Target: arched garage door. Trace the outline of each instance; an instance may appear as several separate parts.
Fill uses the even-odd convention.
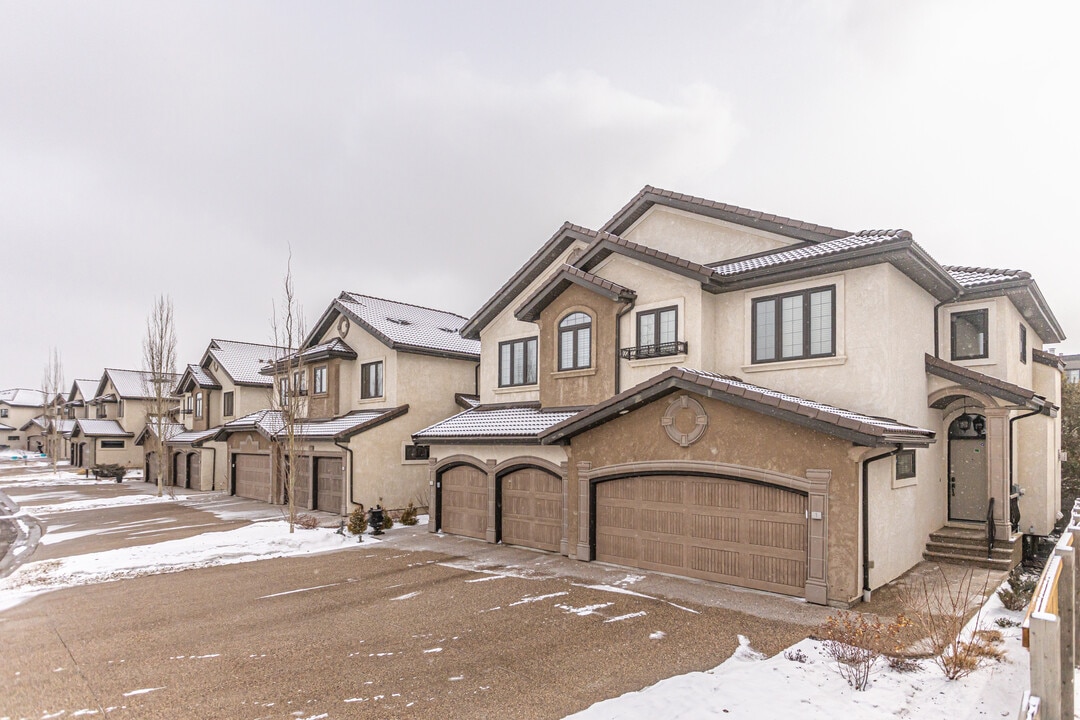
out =
[[[666,475],[630,477],[600,482],[595,487],[595,555],[597,560],[787,594],[803,596],[805,588],[807,557],[807,496],[778,487],[722,478]]]
[[[486,539],[488,508],[487,474],[473,466],[459,465],[443,471],[439,477],[440,525],[443,532],[481,539]]]
[[[186,474],[187,478],[187,485],[189,489],[201,490],[201,453],[197,451],[187,455],[187,470]]]
[[[186,454],[178,453],[174,455],[172,483],[171,484],[182,488],[187,487],[187,475],[186,471],[187,467],[186,458]]]
[[[501,538],[504,543],[558,552],[562,535],[562,482],[560,478],[537,468],[527,467],[513,471],[501,476]]]

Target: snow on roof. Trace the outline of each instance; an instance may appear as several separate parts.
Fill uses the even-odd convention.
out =
[[[179,434],[184,433],[186,429],[184,425],[171,420],[162,423],[163,434],[167,442],[173,441]],[[135,441],[137,445],[143,444],[148,437],[152,436],[157,437],[158,433],[156,421],[148,422]]]
[[[350,292],[343,292],[335,301],[352,319],[360,322],[395,349],[417,348],[459,354],[478,356],[480,351],[480,341],[466,339],[461,336],[459,331],[467,322],[466,318],[452,313]]]
[[[171,435],[168,439],[169,444],[193,444],[214,437],[220,430],[221,426],[200,431],[188,430]]]
[[[827,241],[812,245],[775,252],[741,260],[719,263],[712,266],[714,271],[720,276],[729,276],[764,268],[778,266],[811,258],[835,255],[878,245],[897,238],[911,239],[911,234],[905,230],[865,230],[850,236]]]
[[[364,410],[353,412],[337,418],[298,422],[296,428],[296,435],[308,439],[331,439],[350,435],[368,425],[383,420],[390,419],[407,411],[407,405],[399,408]],[[269,437],[278,439],[284,428],[281,412],[277,410],[260,410],[227,423],[218,431],[233,432],[248,430],[256,430]]]
[[[90,437],[129,437],[133,434],[128,432],[115,420],[111,419],[98,419],[80,418],[74,420],[80,434]],[[76,428],[72,428],[74,433]]]
[[[272,386],[273,378],[259,373],[260,369],[282,357],[283,348],[270,345],[217,339],[213,338],[207,352],[236,384],[247,385]]]
[[[119,397],[126,399],[150,399],[154,398],[153,383],[153,375],[150,371],[114,369],[107,368],[97,387],[95,397],[104,392],[106,379],[111,381]],[[181,376],[177,373],[167,373],[163,375],[166,380],[166,391],[170,394]]]
[[[13,427],[3,423],[0,423],[0,432],[13,432],[17,430]]]
[[[986,268],[980,267],[945,265],[944,269],[963,287],[968,288],[998,283],[1013,280],[1026,280],[1031,278],[1031,274],[1020,270]]]
[[[40,390],[21,388],[14,388],[12,389],[0,390],[0,403],[6,404],[11,406],[32,407],[41,407],[44,403],[45,394]]]
[[[194,379],[199,386],[209,388],[221,388],[220,384],[215,380],[205,368],[197,364],[189,364],[188,367]]]
[[[475,408],[464,411],[415,433],[413,437],[418,440],[444,440],[462,438],[506,438],[535,439],[541,432],[558,423],[573,417],[579,411],[545,411],[533,406],[501,406],[487,407],[480,405]]]

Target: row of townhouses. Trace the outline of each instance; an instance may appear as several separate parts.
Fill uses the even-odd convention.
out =
[[[165,432],[166,454],[146,452],[148,384],[141,372],[108,369],[98,381],[77,380],[64,400],[66,453],[74,465],[114,462],[162,472],[177,486],[285,504],[280,403],[294,393],[302,398],[301,461],[293,492],[298,506],[346,515],[358,504],[428,508],[429,530],[795,596],[814,603],[846,605],[899,576],[924,557],[956,558],[968,553],[1005,568],[1019,561],[1022,534],[1049,534],[1060,509],[1060,400],[1065,360],[1044,348],[1065,340],[1062,329],[1035,282],[1025,271],[939,265],[905,230],[840,230],[647,187],[599,229],[564,224],[471,318],[350,292],[335,297],[294,355],[260,344],[215,339],[175,380],[176,412]],[[3,395],[0,408],[17,408]]]

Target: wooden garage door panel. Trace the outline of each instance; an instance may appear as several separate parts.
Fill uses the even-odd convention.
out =
[[[173,471],[172,484],[178,487],[186,487],[186,457],[182,454],[177,454],[173,456]]]
[[[344,487],[343,478],[342,463],[339,458],[316,458],[316,485],[317,489],[316,508],[320,510],[341,514],[343,503],[343,491]]]
[[[157,483],[158,461],[156,453],[149,453],[147,456],[148,471],[148,476],[144,479],[146,482]]]
[[[235,495],[268,502],[270,498],[271,478],[270,455],[239,454],[234,456],[235,460]]]
[[[309,458],[302,458],[298,463],[296,469],[296,478],[294,483],[293,492],[295,500],[295,505],[297,508],[308,509],[311,505],[310,499],[311,493],[311,481],[310,462]]]
[[[501,534],[503,543],[523,546],[555,552],[559,551],[562,538],[562,479],[536,468],[523,468],[501,476]]]
[[[807,552],[806,496],[784,489],[733,480],[670,476],[626,478],[604,482],[596,486],[596,559],[800,596],[805,587]]]
[[[445,471],[440,475],[441,519],[441,529],[445,532],[486,540],[488,508],[487,474],[472,466],[458,466]]]
[[[188,487],[192,489],[201,489],[201,453],[197,452],[189,456]]]

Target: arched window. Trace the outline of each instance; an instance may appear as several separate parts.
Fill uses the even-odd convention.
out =
[[[565,317],[559,324],[559,371],[586,368],[591,367],[591,334],[592,320],[589,315],[582,312],[574,312]]]

